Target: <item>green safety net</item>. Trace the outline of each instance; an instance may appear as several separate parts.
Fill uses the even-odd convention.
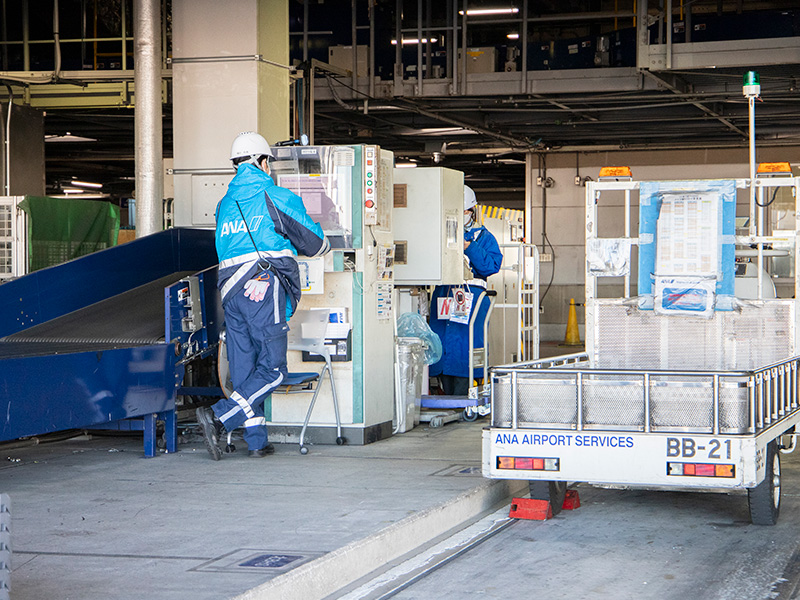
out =
[[[30,272],[61,263],[117,244],[120,221],[120,211],[118,206],[104,201],[27,196],[18,206],[28,214],[29,268]]]

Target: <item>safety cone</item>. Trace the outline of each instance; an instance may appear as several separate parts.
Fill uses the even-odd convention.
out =
[[[570,299],[570,304],[564,345],[569,346],[578,346],[582,345],[580,338],[579,330],[576,311],[576,305],[574,299]]]

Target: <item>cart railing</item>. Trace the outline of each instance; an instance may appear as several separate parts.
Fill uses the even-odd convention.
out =
[[[755,434],[779,422],[798,410],[798,369],[800,357],[794,357],[751,371],[603,369],[589,367],[586,352],[491,368],[492,423],[494,427],[587,430],[621,430],[651,432],[694,432],[720,434]]]

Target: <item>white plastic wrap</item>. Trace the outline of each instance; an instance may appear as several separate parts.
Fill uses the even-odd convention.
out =
[[[592,238],[587,247],[587,263],[590,274],[597,276],[624,276],[630,274],[630,240],[619,238]]]

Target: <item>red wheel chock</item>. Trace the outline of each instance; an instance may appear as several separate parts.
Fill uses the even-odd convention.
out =
[[[551,503],[546,500],[542,500],[523,498],[513,498],[509,514],[510,518],[534,520],[546,520],[553,517],[553,513]],[[579,495],[577,490],[567,490],[565,498],[562,507],[563,510],[573,510],[580,507],[580,502]]]
[[[553,517],[552,507],[549,501],[545,500],[541,500],[520,498],[513,498],[509,515],[510,518],[537,520],[545,520]]]
[[[579,508],[581,505],[578,492],[577,490],[567,490],[564,501],[562,507],[563,510],[573,510]]]

